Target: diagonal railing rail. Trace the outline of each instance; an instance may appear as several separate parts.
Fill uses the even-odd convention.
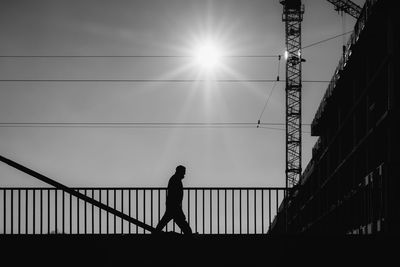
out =
[[[155,228],[148,225],[121,212],[102,203],[81,193],[62,184],[33,170],[26,167],[16,162],[2,156],[0,156],[0,161],[4,163],[9,165],[14,168],[31,176],[36,178],[65,192],[95,206],[112,214],[121,218],[122,219],[134,224],[152,233],[156,232]]]

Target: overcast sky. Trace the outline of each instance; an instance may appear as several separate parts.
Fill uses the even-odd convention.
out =
[[[0,5],[0,55],[190,55],[192,48],[204,39],[212,38],[218,41],[227,55],[279,55],[285,51],[285,35],[282,8],[278,0],[145,0],[141,1],[71,0],[1,0]],[[285,182],[285,133],[282,126],[274,126],[281,129],[181,128],[19,128],[0,127],[0,154],[36,170],[69,186],[165,186],[176,165],[182,164],[187,167],[185,186],[283,186]],[[0,123],[31,122],[106,122],[204,123],[257,122],[274,83],[220,83],[199,81],[192,83],[144,83],[0,82]],[[0,58],[0,79],[195,79],[201,76],[199,67],[191,63],[192,58]],[[355,21],[352,17],[345,16],[343,25],[342,18],[326,0],[306,0],[303,26],[303,46],[352,30]],[[303,80],[330,80],[339,60],[343,41],[342,37],[304,50]],[[278,58],[226,58],[223,68],[215,70],[213,77],[219,79],[275,79],[278,72]],[[310,124],[327,86],[323,83],[303,83],[303,123]],[[261,119],[262,123],[285,123],[285,104],[284,83],[278,83]],[[23,185],[43,185],[31,178],[0,163],[0,186]],[[316,138],[310,136],[310,127],[305,125],[303,137],[303,168],[308,164]],[[280,76],[283,81],[285,68],[283,60],[280,66]]]

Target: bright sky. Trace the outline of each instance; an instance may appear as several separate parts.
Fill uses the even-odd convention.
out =
[[[192,83],[52,82],[0,82],[0,123],[58,122],[211,123],[257,122],[274,83],[217,83],[211,79],[276,79],[278,68],[278,58],[222,58],[222,63],[206,73],[192,58],[4,58],[0,59],[0,79],[202,79]],[[145,0],[141,1],[71,0],[3,0],[0,4],[0,55],[103,55],[133,55],[137,56],[160,55],[192,55],[193,50],[213,39],[225,55],[277,55],[285,52],[285,34],[280,1],[250,0]],[[283,186],[285,182],[285,133],[282,126],[274,126],[281,129],[240,128],[72,128],[0,127],[0,154],[27,166],[69,186],[165,186],[176,165],[183,164],[188,168],[184,186]],[[303,46],[352,30],[355,20],[349,16],[341,17],[327,1],[306,0],[303,27]],[[304,50],[303,80],[330,80],[339,60],[343,38],[339,38]],[[303,83],[303,123],[310,124],[327,86],[322,83]],[[284,83],[278,83],[261,118],[262,123],[285,123],[285,104]],[[0,186],[43,185],[33,179],[0,163]],[[303,169],[308,164],[316,138],[310,136],[310,127],[305,125],[303,137]],[[284,81],[285,65],[283,59],[280,66],[280,79]],[[364,0],[354,1],[362,6]]]

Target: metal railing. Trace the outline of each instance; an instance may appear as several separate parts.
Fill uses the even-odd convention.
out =
[[[68,193],[60,189],[52,188],[12,188],[0,188],[0,234],[7,234],[147,234],[151,232],[124,219]],[[266,234],[270,227],[285,194],[285,188],[185,188],[182,208],[193,231],[202,234]],[[72,189],[101,203],[153,227],[157,225],[165,210],[166,188],[72,188]],[[171,221],[164,230],[180,232],[180,228]]]

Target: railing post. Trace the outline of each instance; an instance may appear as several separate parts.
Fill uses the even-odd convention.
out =
[[[13,195],[13,191],[15,190],[11,189],[10,191],[11,197],[10,205],[11,221],[10,228],[11,226],[11,234],[13,234],[13,229],[14,231],[13,226],[14,222],[13,221],[14,214],[13,213],[14,208],[13,206],[14,204],[13,197],[14,199]]]
[[[18,189],[18,234],[21,234],[21,189]]]
[[[233,234],[235,233],[234,228],[234,189],[232,189],[231,193],[232,191],[232,234]]]
[[[98,209],[99,217],[99,234],[103,233],[102,232],[102,226],[101,222],[102,222],[101,214],[102,210],[100,209]],[[101,189],[98,190],[99,196],[99,202],[102,203],[101,193]],[[94,194],[94,189],[93,192]],[[93,205],[92,206],[93,208]],[[130,218],[130,215],[129,216]]]
[[[210,234],[212,234],[212,189],[209,190],[210,194]]]
[[[40,234],[43,234],[43,189],[40,189]]]
[[[33,217],[33,222],[32,220],[33,224],[33,234],[37,233],[36,232],[35,221],[36,223],[35,216],[36,205],[35,202],[36,197],[35,194],[35,188],[33,191],[33,199],[32,203],[33,203],[32,205],[33,209],[32,207]]]

